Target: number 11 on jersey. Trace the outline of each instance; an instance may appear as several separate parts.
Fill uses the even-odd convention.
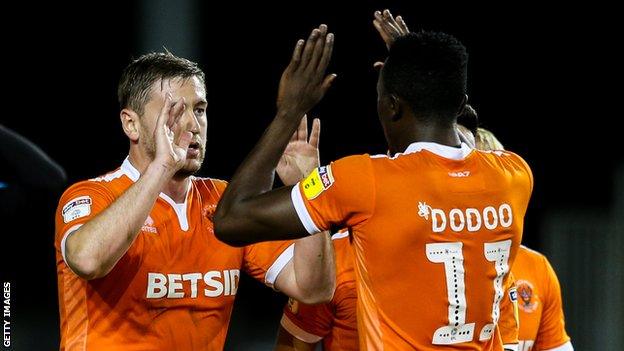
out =
[[[441,345],[446,345],[462,343],[472,341],[474,336],[475,323],[466,323],[466,313],[467,303],[465,293],[465,274],[462,242],[453,242],[449,243],[436,243],[426,244],[426,251],[427,257],[432,263],[444,263],[448,302],[448,317],[449,325],[440,327],[436,330],[433,336],[432,344]],[[490,339],[500,316],[500,310],[499,306],[504,294],[502,283],[504,277],[510,269],[508,263],[510,252],[511,240],[484,244],[484,255],[486,260],[494,263],[497,274],[493,282],[494,292],[491,316],[491,323],[486,324],[480,331],[479,340],[484,341]]]

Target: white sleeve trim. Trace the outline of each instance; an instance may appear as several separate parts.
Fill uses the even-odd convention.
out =
[[[269,287],[273,287],[277,278],[283,269],[294,256],[294,244],[292,244],[283,251],[281,255],[277,257],[277,258],[267,271],[265,275],[265,284],[269,286]]]
[[[331,235],[331,240],[335,240],[343,238],[348,237],[350,233],[349,234],[349,230],[346,230],[342,232],[338,232]]]
[[[295,324],[290,319],[287,315],[283,314],[281,321],[281,326],[292,335],[298,339],[302,341],[310,344],[314,344],[322,340],[323,337],[307,332]]]
[[[504,344],[503,347],[504,350],[519,351],[519,345],[517,344]]]
[[[302,223],[310,235],[314,234],[322,232],[316,225],[312,219],[305,205],[299,189],[299,182],[291,189],[291,198],[296,211],[299,218]]]
[[[66,249],[65,251],[66,240],[70,234],[80,228],[83,224],[78,224],[71,227],[65,232],[61,241],[60,247],[63,260],[67,263],[66,256]]]
[[[543,351],[574,351],[571,341],[569,341],[564,344],[558,347],[546,350]]]

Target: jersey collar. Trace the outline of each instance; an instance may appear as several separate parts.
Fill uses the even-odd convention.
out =
[[[172,207],[176,214],[180,225],[180,227],[183,231],[187,231],[189,229],[189,225],[187,215],[187,207],[188,199],[192,183],[193,182],[189,181],[184,203],[178,204],[174,202],[168,195],[162,192],[159,195],[159,197],[168,203]],[[121,165],[121,169],[124,174],[134,182],[136,182],[140,177],[140,172],[133,166],[129,160],[128,156]]]
[[[140,176],[140,172],[130,163],[129,158],[127,156],[121,166],[121,169],[127,177],[128,176],[134,183],[138,180]]]
[[[409,154],[419,152],[423,150],[426,150],[444,158],[455,160],[463,160],[474,150],[465,143],[461,143],[461,147],[453,147],[436,143],[430,142],[416,142],[409,145],[403,154]]]

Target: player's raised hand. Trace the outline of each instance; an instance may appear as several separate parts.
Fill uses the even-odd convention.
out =
[[[320,126],[320,121],[317,117],[313,120],[312,129],[308,140],[307,117],[305,114],[298,128],[294,133],[278,163],[276,170],[280,178],[285,185],[294,185],[305,177],[317,167],[320,166],[319,152]]]
[[[187,150],[192,138],[192,133],[188,131],[181,131],[176,141],[174,131],[186,108],[184,97],[173,103],[171,94],[167,93],[165,97],[165,101],[157,120],[154,135],[154,139],[156,152],[154,161],[159,163],[164,166],[173,173],[182,168],[186,160]]]
[[[334,41],[334,33],[327,33],[327,25],[322,25],[313,30],[307,40],[299,40],[295,47],[290,63],[283,73],[280,82],[277,101],[278,110],[296,112],[292,115],[299,117],[307,112],[321,100],[335,78],[335,74],[326,75],[326,70],[331,58]]]
[[[387,8],[383,12],[379,11],[375,11],[373,23],[375,27],[379,33],[386,44],[386,45],[389,50],[391,46],[397,38],[406,34],[410,32],[401,16],[393,16]]]

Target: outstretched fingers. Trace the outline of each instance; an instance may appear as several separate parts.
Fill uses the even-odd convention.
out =
[[[183,115],[186,108],[185,99],[186,98],[182,98],[176,102],[172,107],[170,111],[167,126],[171,129],[173,129],[176,124],[177,124],[179,120]]]
[[[383,41],[387,43],[388,42],[392,39],[385,29],[382,25],[380,21],[378,19],[374,19],[373,22],[374,26],[382,38]]]
[[[329,64],[333,52],[334,40],[334,33],[328,33],[325,39],[325,43],[319,63],[317,67],[317,72],[324,74]]]
[[[392,28],[395,33],[400,34],[401,32],[399,24],[396,21],[388,9],[383,10],[383,17],[385,24],[391,28]]]
[[[321,123],[319,118],[314,118],[311,131],[310,136],[309,144],[315,148],[318,149],[319,146],[320,136]]]
[[[305,41],[303,39],[299,39],[296,44],[294,49],[289,67],[290,70],[296,70],[300,64]]]
[[[403,34],[405,34],[409,33],[409,30],[406,24],[401,16],[397,16],[396,19],[397,24],[398,24],[400,29],[402,30]]]
[[[320,29],[314,29],[311,33],[308,39],[305,44],[301,58],[300,65],[299,63],[299,68],[307,68],[310,63],[314,51],[316,46],[316,43],[320,35]]]
[[[300,123],[297,130],[297,139],[300,141],[307,142],[308,135],[307,124],[307,115],[304,114],[304,115],[301,119]]]
[[[156,126],[156,128],[161,128],[166,125],[169,121],[169,117],[172,106],[171,102],[172,98],[172,94],[168,93],[165,96],[164,103],[160,113],[157,119]]]
[[[316,41],[311,58],[310,62],[307,68],[312,71],[316,71],[322,58],[324,52],[324,48],[326,45],[327,27],[325,24],[321,24],[318,29],[319,31],[319,36]]]

